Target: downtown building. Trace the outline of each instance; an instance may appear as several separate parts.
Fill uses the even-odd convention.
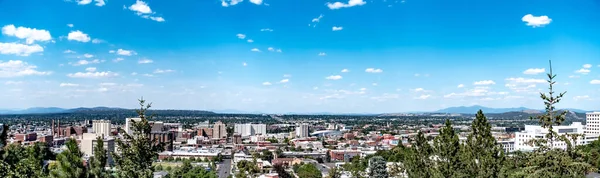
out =
[[[303,123],[299,125],[296,129],[296,135],[298,138],[302,138],[309,137],[309,125],[305,123]]]
[[[570,125],[553,126],[553,130],[559,135],[572,134],[582,134],[583,136],[574,141],[570,140],[571,144],[574,146],[581,145],[585,145],[590,143],[598,139],[600,131],[600,112],[592,112],[590,113],[586,113],[586,125],[584,125],[580,122],[574,122]],[[539,148],[535,146],[530,144],[529,142],[534,139],[543,139],[549,132],[549,130],[540,126],[534,125],[525,125],[525,129],[523,131],[515,133],[514,144],[514,151],[532,151]],[[566,149],[567,147],[567,143],[561,140],[557,139],[552,143],[551,148]],[[506,145],[502,145],[506,147]]]
[[[235,124],[234,127],[234,133],[237,133],[244,137],[252,136],[260,134],[262,135],[266,135],[266,125],[264,124],[252,124],[248,123],[246,124]]]

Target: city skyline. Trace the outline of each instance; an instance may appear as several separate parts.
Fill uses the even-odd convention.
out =
[[[133,108],[141,96],[154,103],[154,109],[231,110],[272,113],[300,112],[362,113],[386,113],[436,110],[449,107],[478,105],[497,108],[523,107],[538,109],[544,107],[538,93],[547,91],[546,74],[549,68],[547,60],[552,60],[554,73],[558,74],[556,92],[568,91],[558,108],[596,109],[600,90],[600,25],[594,22],[600,14],[598,2],[587,0],[576,3],[536,1],[526,3],[514,0],[501,2],[381,0],[349,0],[304,2],[300,3],[263,0],[182,1],[177,3],[153,0],[141,1],[122,1],[84,0],[36,2],[24,1],[0,1],[0,28],[0,87],[4,91],[0,108],[58,107],[67,108],[103,106]]]

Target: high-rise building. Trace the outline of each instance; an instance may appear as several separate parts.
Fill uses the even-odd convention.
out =
[[[212,138],[218,139],[222,138],[226,138],[227,136],[227,134],[226,125],[224,124],[220,121],[219,121],[215,123],[213,127],[213,131]]]
[[[126,133],[131,135],[132,133],[133,135],[132,125],[133,127],[133,122],[137,122],[141,121],[141,118],[126,118],[125,127],[125,129],[124,129]]]
[[[534,145],[528,143],[533,139],[541,139],[545,137],[549,132],[549,130],[540,126],[534,125],[525,125],[525,129],[523,131],[515,133],[514,144],[514,151],[531,151],[537,149],[538,147]],[[557,132],[559,135],[570,134],[584,134],[584,131],[588,129],[580,122],[574,122],[570,125],[553,126],[553,131]],[[598,135],[592,134],[585,134],[585,136],[581,137],[574,141],[570,141],[573,146],[584,145],[588,144],[593,141],[598,139]],[[553,145],[549,145],[551,148],[566,149],[568,145],[563,141],[558,140],[553,142]]]
[[[244,137],[249,136],[251,136],[259,134],[266,135],[266,125],[264,124],[253,124],[247,123],[249,124],[235,124],[234,128],[234,132],[240,134]]]
[[[600,135],[600,112],[588,112],[590,113],[586,113],[586,134],[591,135]]]
[[[304,123],[302,124],[300,124],[296,129],[296,136],[300,138],[309,137],[309,125]]]
[[[82,152],[85,156],[90,156],[90,157],[94,155],[94,148],[96,145],[98,140],[96,134],[90,133],[84,133],[81,140],[80,147],[80,148]],[[114,162],[110,153],[115,151],[115,143],[113,138],[111,137],[103,137],[103,142],[104,148],[107,152],[107,164],[111,164]]]
[[[93,131],[96,135],[97,136],[103,137],[110,136],[111,126],[110,120],[93,120],[92,123],[92,129]]]

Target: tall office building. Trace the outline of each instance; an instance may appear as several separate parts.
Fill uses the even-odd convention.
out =
[[[131,134],[129,135],[133,134],[132,125],[133,127],[133,122],[137,122],[141,121],[141,118],[126,118],[125,127],[125,129],[124,129],[126,133]]]
[[[92,123],[92,129],[93,131],[96,135],[97,136],[103,137],[110,136],[111,126],[110,120],[93,120]]]
[[[96,134],[88,133],[84,133],[81,140],[81,143],[79,144],[81,152],[86,156],[90,156],[90,157],[94,155],[94,148],[96,145],[98,140]],[[111,137],[103,137],[103,140],[104,148],[107,152],[107,164],[112,165],[113,163],[112,155],[110,153],[115,151],[115,143],[113,138]]]
[[[300,124],[296,129],[296,136],[300,138],[309,137],[309,125],[304,123]]]
[[[249,124],[235,124],[234,128],[234,132],[240,134],[245,137],[246,136],[251,136],[259,134],[266,135],[266,125],[264,124],[251,124],[247,123]]]
[[[600,112],[588,112],[590,113],[586,113],[586,134],[591,135],[600,135]]]
[[[213,125],[213,131],[212,138],[218,139],[222,138],[226,138],[227,136],[226,126],[227,125],[223,124],[220,120]]]

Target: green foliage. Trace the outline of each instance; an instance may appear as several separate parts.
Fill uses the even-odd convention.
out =
[[[298,177],[303,178],[322,178],[322,174],[314,164],[305,164],[301,166],[300,166],[297,171],[296,173]]]
[[[364,177],[365,171],[368,166],[368,165],[367,161],[363,160],[361,160],[360,156],[356,156],[352,158],[351,162],[347,163],[342,166],[346,171],[350,172],[352,177],[355,178],[360,178]]]
[[[468,136],[465,144],[461,152],[462,156],[461,159],[463,164],[465,164],[465,173],[467,177],[498,177],[504,161],[504,152],[500,145],[498,145],[496,140],[491,133],[491,125],[488,123],[487,119],[480,109],[476,115],[476,119],[472,122],[471,131]]]
[[[67,149],[60,153],[57,157],[57,164],[55,168],[51,170],[50,175],[51,177],[62,178],[86,178],[88,173],[86,168],[83,163],[82,157],[83,155],[79,149],[77,143],[74,139],[68,139],[65,145]]]
[[[96,138],[96,144],[94,148],[94,155],[90,160],[90,165],[89,169],[90,174],[89,178],[101,178],[110,177],[108,172],[106,171],[105,166],[107,165],[107,161],[108,157],[107,156],[107,152],[104,148],[104,143],[103,138],[99,136],[99,137]]]
[[[286,171],[285,172],[285,168],[280,164],[277,164],[273,166],[273,169],[277,174],[278,172],[279,178],[292,178],[293,176]]]
[[[388,176],[386,161],[383,157],[379,156],[374,156],[376,157],[372,157],[369,161],[369,177],[376,178],[387,178]]]
[[[438,157],[437,164],[437,168],[440,173],[442,177],[458,177],[462,168],[462,164],[460,160],[460,148],[459,137],[455,132],[450,121],[447,118],[445,125],[441,130],[439,135],[434,140],[433,146],[435,153]]]
[[[265,150],[262,151],[260,156],[259,156],[262,160],[266,160],[270,162],[273,158],[273,153],[270,151],[265,149]]]
[[[333,167],[329,170],[327,178],[341,178],[341,169],[340,171],[337,167]]]
[[[436,174],[436,169],[431,165],[434,165],[434,160],[431,159],[434,153],[432,148],[425,137],[423,133],[419,131],[409,150],[407,156],[406,154],[404,164],[407,173],[409,177],[434,177]]]
[[[192,166],[191,161],[186,159],[185,161],[184,159],[182,166],[178,167],[174,169],[170,170],[170,177],[183,178],[215,178],[219,177],[214,172],[214,170],[208,171],[205,168],[197,166]]]
[[[253,175],[260,172],[261,171],[257,165],[255,160],[251,162],[252,161],[241,160],[236,165],[239,171],[238,175],[235,176],[238,177],[245,177],[248,175]]]
[[[141,120],[137,122],[132,121],[132,125],[133,135],[123,132],[122,133],[125,140],[118,139],[116,140],[120,153],[117,154],[113,153],[113,157],[115,161],[118,175],[120,177],[133,177],[146,178],[153,177],[153,170],[152,163],[155,157],[157,157],[159,152],[164,151],[164,144],[153,141],[150,136],[151,130],[151,126],[147,120],[153,117],[152,115],[146,117],[146,112],[151,106],[151,104],[146,104],[144,99],[139,100],[140,109],[136,110],[138,115]]]

